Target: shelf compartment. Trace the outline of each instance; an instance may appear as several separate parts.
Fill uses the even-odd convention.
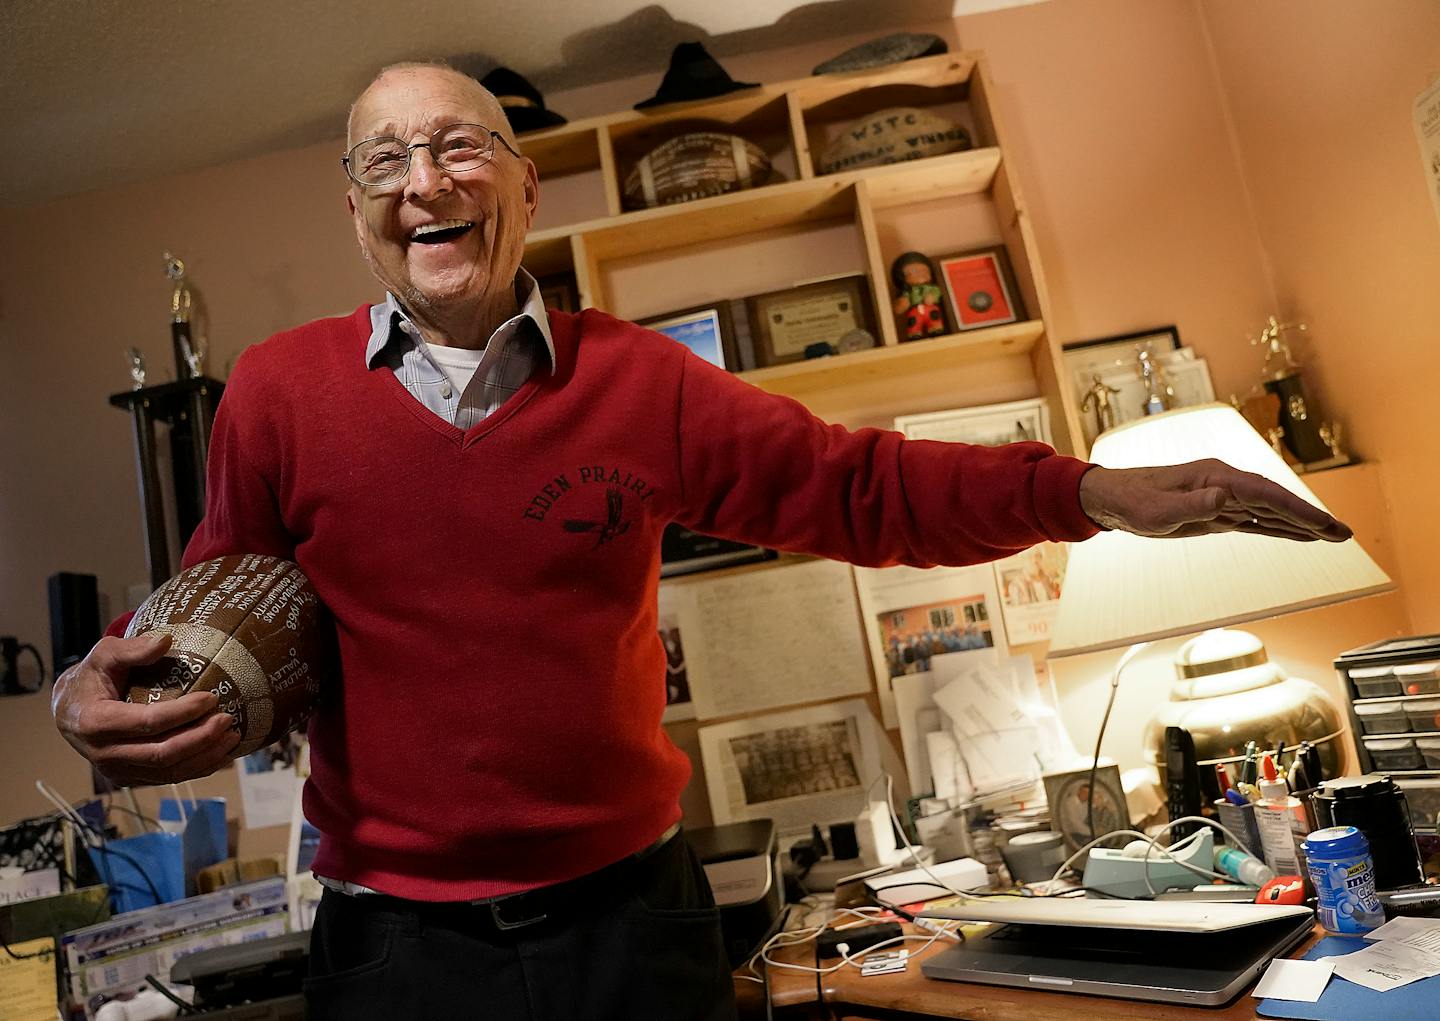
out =
[[[978,193],[989,189],[1000,161],[998,150],[980,149],[917,161],[767,186],[687,203],[626,213],[618,216],[534,232],[527,241],[527,248],[570,234],[584,234],[596,259],[607,259],[658,251],[774,228],[848,216],[854,212],[854,183],[863,179],[893,202],[928,183],[945,180],[946,194]]]

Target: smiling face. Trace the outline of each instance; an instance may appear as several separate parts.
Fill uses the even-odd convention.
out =
[[[513,282],[538,200],[538,180],[531,160],[513,155],[497,139],[491,160],[478,168],[450,173],[437,167],[428,149],[413,149],[408,176],[393,185],[367,188],[352,184],[346,198],[361,249],[374,275],[419,319],[452,332],[456,324],[505,316],[514,310]],[[499,103],[476,82],[459,72],[428,66],[404,66],[383,72],[360,97],[351,113],[347,146],[375,136],[395,136],[410,144],[428,143],[435,130],[454,123],[480,124],[510,133]]]

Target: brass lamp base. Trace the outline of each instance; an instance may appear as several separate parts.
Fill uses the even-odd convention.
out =
[[[1146,757],[1165,777],[1164,728],[1178,726],[1190,732],[1198,761],[1206,768],[1217,763],[1237,764],[1243,760],[1246,743],[1254,740],[1262,751],[1274,749],[1279,743],[1291,750],[1303,740],[1317,746],[1326,778],[1342,775],[1346,762],[1343,715],[1328,693],[1311,681],[1289,676],[1279,665],[1269,662],[1263,643],[1253,633],[1217,628],[1188,641],[1178,652],[1175,663],[1177,674],[1169,699],[1149,722],[1145,738]],[[1220,795],[1213,768],[1200,769],[1201,790],[1209,800]]]

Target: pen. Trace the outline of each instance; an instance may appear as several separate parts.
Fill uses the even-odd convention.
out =
[[[1247,742],[1245,748],[1245,756],[1239,774],[1239,783],[1254,785],[1258,779],[1258,763],[1256,759],[1258,751],[1257,743],[1253,740]]]

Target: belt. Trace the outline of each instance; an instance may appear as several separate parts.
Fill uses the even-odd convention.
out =
[[[649,845],[617,861],[579,877],[523,892],[469,901],[445,902],[417,901],[385,894],[365,895],[364,901],[416,913],[423,916],[463,916],[472,919],[475,911],[487,913],[498,931],[508,931],[527,927],[544,921],[562,906],[574,908],[581,898],[603,892],[614,894],[636,878],[636,867],[677,837],[682,829],[677,822]]]

